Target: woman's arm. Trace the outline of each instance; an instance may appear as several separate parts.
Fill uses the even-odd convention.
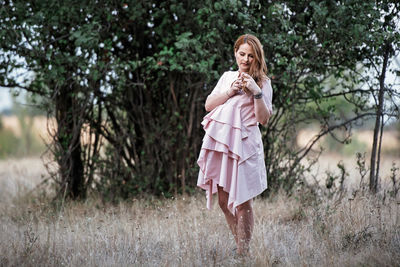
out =
[[[232,89],[228,89],[230,90],[221,93],[211,94],[207,97],[205,104],[205,108],[208,113],[216,107],[226,102],[230,97],[234,95],[233,91]]]
[[[209,95],[206,100],[205,104],[205,108],[208,113],[216,107],[226,102],[229,98],[233,96],[237,93],[241,86],[241,83],[239,79],[233,83],[228,91],[223,92],[219,92],[212,94]]]
[[[270,117],[272,112],[270,111],[265,102],[265,101],[264,97],[260,97],[262,98],[256,99],[255,97],[254,102],[255,113],[257,121],[263,125],[265,125],[268,121]],[[262,90],[263,94],[267,94],[266,93],[264,89]]]
[[[258,98],[254,98],[254,104],[255,114],[257,121],[263,125],[267,123],[272,114],[272,89],[270,85],[270,80],[264,81],[261,88],[257,85],[251,76],[247,74],[244,74],[244,81],[247,82],[246,87],[255,95],[262,93],[262,97]]]

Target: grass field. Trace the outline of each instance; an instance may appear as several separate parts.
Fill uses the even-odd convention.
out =
[[[255,227],[251,248],[251,256],[243,259],[233,258],[231,251],[235,244],[222,214],[216,204],[211,212],[206,209],[203,192],[188,198],[162,200],[158,199],[135,199],[115,205],[105,204],[95,198],[91,198],[85,202],[51,204],[46,196],[27,194],[46,174],[38,159],[0,161],[0,195],[4,196],[0,201],[0,266],[399,266],[400,258],[400,201],[391,198],[373,197],[367,194],[359,194],[352,201],[347,197],[334,200],[315,200],[308,192],[298,192],[296,196],[290,198],[281,193],[268,200],[256,199],[254,204],[255,214]],[[8,191],[15,190],[19,193],[10,193],[5,197],[5,179],[16,180],[13,187],[8,184]]]

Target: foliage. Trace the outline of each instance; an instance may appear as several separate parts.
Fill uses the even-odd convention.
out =
[[[263,43],[274,93],[274,115],[262,132],[270,190],[282,187],[290,193],[308,167],[300,163],[318,139],[335,130],[350,131],[352,124],[375,114],[368,100],[373,90],[360,88],[366,80],[360,71],[371,66],[365,60],[381,53],[374,40],[386,40],[387,34],[377,32],[381,17],[380,8],[374,1],[254,1],[193,1],[83,1],[50,1],[2,1],[0,35],[1,44],[0,69],[0,85],[25,89],[47,99],[42,105],[57,119],[58,130],[54,137],[53,154],[60,167],[59,176],[55,175],[61,192],[67,192],[72,198],[83,197],[98,175],[96,188],[112,199],[120,197],[126,198],[143,192],[169,195],[188,192],[195,185],[198,169],[195,164],[203,134],[200,122],[205,113],[203,103],[219,77],[224,71],[235,68],[232,45],[235,39],[243,33],[254,33]],[[296,133],[300,125],[318,121],[322,131],[305,147],[296,147]],[[342,116],[336,102],[331,100],[338,96],[352,107],[352,117]],[[83,127],[92,137],[89,143],[81,143]],[[17,78],[15,74],[19,68],[26,68],[28,75]],[[380,0],[379,5],[399,8],[396,4]],[[393,33],[392,43],[397,40],[399,34]],[[348,134],[343,139],[338,141],[346,142]]]
[[[371,92],[371,96],[374,100],[375,125],[370,164],[370,190],[374,193],[378,192],[380,159],[382,144],[382,139],[384,127],[388,119],[399,119],[400,115],[399,108],[400,92],[396,83],[387,83],[386,79],[389,72],[398,75],[399,71],[390,68],[392,58],[399,56],[400,30],[398,26],[398,22],[400,17],[400,4],[386,1],[379,1],[381,9],[375,9],[375,18],[381,18],[373,21],[370,25],[371,38],[365,41],[366,45],[364,51],[370,55],[362,62],[370,68],[373,75],[365,75],[364,80],[368,85],[365,87]]]
[[[3,1],[1,11],[2,25],[0,35],[3,53],[1,55],[1,64],[6,67],[0,79],[3,86],[24,89],[39,96],[44,101],[42,105],[57,121],[57,130],[54,134],[54,143],[50,148],[60,168],[54,176],[59,184],[59,192],[68,192],[68,196],[75,198],[84,197],[86,191],[85,174],[85,167],[82,162],[82,144],[80,143],[81,131],[86,115],[92,106],[90,99],[91,93],[88,89],[87,83],[93,81],[86,71],[93,63],[90,57],[93,51],[83,51],[84,56],[76,55],[80,52],[75,45],[81,40],[79,24],[85,21],[85,16],[79,16],[80,8],[74,1],[59,3],[55,1],[37,1],[33,3],[22,1]],[[84,45],[80,51],[86,47]]]

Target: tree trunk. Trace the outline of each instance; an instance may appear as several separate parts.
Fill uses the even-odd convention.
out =
[[[59,170],[61,178],[61,187],[59,193],[72,199],[84,199],[86,196],[86,189],[84,179],[84,169],[82,159],[80,134],[81,136],[81,120],[74,104],[70,88],[61,88],[56,99],[56,117],[58,129],[55,137],[56,147],[56,159],[60,168]]]
[[[369,187],[371,192],[375,194],[378,190],[379,176],[379,168],[380,148],[378,151],[378,146],[380,143],[378,140],[378,136],[383,134],[383,112],[384,104],[385,82],[385,78],[386,70],[388,65],[388,61],[391,48],[391,44],[387,43],[385,47],[384,56],[384,60],[383,60],[381,73],[379,79],[379,87],[378,100],[376,114],[376,119],[374,129],[373,143],[372,146],[370,167],[370,180]]]

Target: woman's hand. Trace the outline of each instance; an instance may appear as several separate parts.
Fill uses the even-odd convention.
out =
[[[232,83],[232,84],[230,88],[227,92],[227,94],[230,98],[231,97],[235,95],[241,90],[242,84],[242,79],[240,78],[236,80]]]
[[[262,91],[255,81],[254,80],[250,75],[246,73],[242,73],[241,75],[243,79],[243,86],[245,87],[254,95],[261,93]]]
[[[207,98],[205,104],[205,108],[208,113],[216,107],[224,103],[229,99],[238,93],[239,89],[240,91],[242,87],[242,78],[238,77],[240,78],[237,79],[232,83],[230,88],[226,91],[220,93],[214,94],[210,94]]]

